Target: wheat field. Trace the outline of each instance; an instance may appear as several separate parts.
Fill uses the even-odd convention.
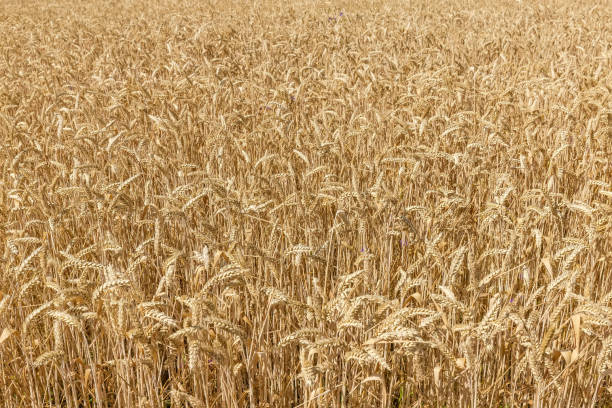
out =
[[[397,0],[389,1],[215,1],[173,0],[57,1],[9,0],[0,3],[0,160],[2,171],[0,182],[0,407],[343,407],[612,407],[612,4],[608,1]]]

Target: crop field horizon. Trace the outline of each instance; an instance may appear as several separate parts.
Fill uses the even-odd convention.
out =
[[[0,407],[194,407],[397,408],[420,407],[612,407],[612,4],[608,1],[285,1],[116,0],[112,1],[6,1],[0,3],[0,256]]]

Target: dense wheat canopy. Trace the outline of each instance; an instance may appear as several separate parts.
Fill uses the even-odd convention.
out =
[[[393,1],[385,2],[132,0],[98,1],[10,1],[0,4],[0,245],[0,404],[4,407],[521,407],[606,407],[612,404],[612,8],[610,1]]]

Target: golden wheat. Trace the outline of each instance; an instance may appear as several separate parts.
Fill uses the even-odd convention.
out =
[[[0,279],[0,406],[125,407],[478,407],[482,406],[601,407],[612,406],[612,256],[612,8],[607,0],[439,1],[266,1],[120,0],[113,2],[5,1],[0,6],[0,30],[3,40],[0,89],[0,238],[4,246]]]

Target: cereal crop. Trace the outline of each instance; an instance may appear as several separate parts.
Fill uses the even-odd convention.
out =
[[[335,407],[612,407],[612,5],[610,1],[526,0],[280,1],[196,0],[3,0],[0,7],[0,407],[289,407],[312,408]]]

